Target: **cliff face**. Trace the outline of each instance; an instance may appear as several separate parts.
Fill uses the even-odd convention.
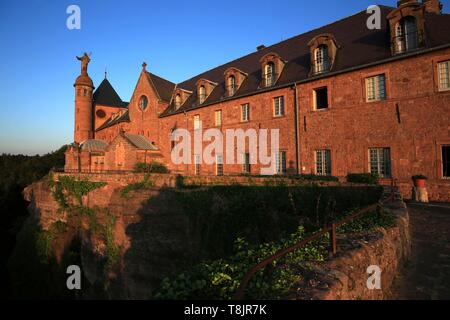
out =
[[[62,210],[61,205],[55,199],[54,193],[46,181],[40,181],[24,189],[24,197],[29,202],[30,220],[37,224],[46,232],[52,234],[50,243],[51,253],[64,271],[67,267],[63,258],[75,240],[80,242],[80,267],[87,283],[81,286],[90,290],[81,290],[81,298],[90,298],[95,297],[145,299],[151,298],[154,290],[162,278],[180,270],[197,261],[199,253],[197,237],[191,232],[186,216],[182,214],[171,191],[161,189],[136,191],[125,197],[121,192],[123,187],[111,184],[95,189],[82,197],[82,206]]]

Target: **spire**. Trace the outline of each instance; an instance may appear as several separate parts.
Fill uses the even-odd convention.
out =
[[[105,73],[104,71],[105,79],[107,79],[107,67],[105,67]]]

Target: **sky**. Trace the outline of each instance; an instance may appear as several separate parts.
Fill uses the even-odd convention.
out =
[[[74,91],[73,84],[80,71],[80,64],[74,56],[81,56],[85,52],[92,53],[88,71],[96,87],[103,80],[106,67],[109,80],[124,101],[129,101],[139,76],[142,62],[146,62],[149,71],[176,83],[190,78],[205,71],[255,51],[257,46],[261,44],[268,46],[364,10],[372,4],[396,5],[396,0],[327,0],[305,1],[246,0],[208,1],[203,0],[175,1],[130,0],[126,1],[102,0],[79,1],[51,0],[0,0],[0,153],[44,154],[73,141],[74,109]],[[69,30],[65,24],[70,14],[65,12],[71,4],[78,5],[81,11],[81,29]],[[449,12],[450,0],[443,0],[444,12]]]

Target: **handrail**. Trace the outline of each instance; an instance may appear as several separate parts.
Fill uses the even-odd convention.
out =
[[[336,240],[336,228],[349,222],[381,206],[387,202],[393,200],[394,194],[395,181],[393,178],[391,185],[391,189],[389,197],[383,200],[378,201],[377,203],[366,207],[348,216],[337,222],[334,222],[318,231],[294,245],[280,250],[273,255],[266,258],[254,266],[246,273],[241,281],[240,285],[233,298],[236,300],[243,300],[247,286],[255,273],[274,261],[287,255],[301,248],[311,242],[323,236],[327,233],[330,233],[330,250],[333,255],[336,254],[337,249]]]

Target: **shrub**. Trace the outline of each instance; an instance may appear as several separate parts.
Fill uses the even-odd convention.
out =
[[[347,182],[358,183],[370,184],[377,185],[378,183],[379,178],[378,174],[370,173],[349,173],[347,176]]]
[[[313,181],[339,181],[338,177],[332,176],[317,175],[311,174],[300,174],[302,175],[297,175],[293,177],[296,179]]]
[[[146,174],[145,175],[144,180],[140,182],[130,184],[123,188],[121,192],[121,196],[126,198],[127,197],[128,197],[129,192],[134,191],[141,190],[145,190],[153,188],[155,184],[153,180],[152,181],[149,173],[148,173]]]
[[[152,163],[136,163],[134,169],[137,172],[158,173],[168,173],[170,172],[167,167],[163,164],[155,161],[150,162]]]

